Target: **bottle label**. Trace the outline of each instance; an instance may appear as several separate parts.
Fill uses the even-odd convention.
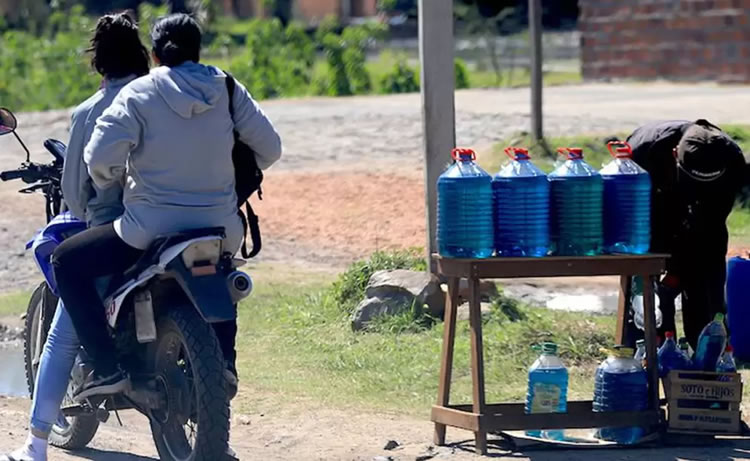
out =
[[[548,413],[557,412],[560,402],[561,390],[559,386],[553,384],[543,383],[536,383],[534,386],[534,396],[531,408],[531,413]]]

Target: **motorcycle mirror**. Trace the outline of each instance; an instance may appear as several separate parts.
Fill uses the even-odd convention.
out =
[[[15,131],[17,127],[17,120],[13,113],[8,109],[4,108],[0,108],[0,136],[5,135],[11,133]]]

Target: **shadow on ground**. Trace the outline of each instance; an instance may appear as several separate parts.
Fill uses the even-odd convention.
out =
[[[85,449],[80,451],[70,452],[66,452],[69,454],[84,459],[94,461],[158,461],[157,458],[143,456],[112,451],[95,449]]]

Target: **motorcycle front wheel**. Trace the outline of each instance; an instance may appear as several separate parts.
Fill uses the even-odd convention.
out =
[[[159,319],[157,330],[158,338],[154,345],[154,368],[158,388],[165,403],[163,407],[153,411],[150,420],[154,440],[161,460],[172,461],[211,461],[223,459],[227,450],[229,433],[229,405],[223,372],[224,368],[223,355],[213,329],[198,314],[192,306],[182,306],[170,311]]]
[[[57,307],[58,299],[49,288],[46,282],[42,282],[33,292],[25,315],[24,340],[24,352],[26,375],[30,396],[34,396],[35,384],[43,348],[50,330],[51,324]],[[99,423],[95,416],[87,416],[65,417],[61,413],[57,424],[53,425],[48,441],[54,446],[69,450],[73,450],[85,448],[95,435],[98,429]],[[74,404],[71,397],[74,385],[71,381],[62,406]]]

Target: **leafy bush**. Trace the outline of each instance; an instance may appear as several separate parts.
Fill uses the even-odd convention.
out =
[[[400,58],[391,71],[383,76],[380,83],[381,92],[386,94],[397,93],[405,93],[416,92],[420,90],[416,70],[408,65],[404,58]]]
[[[347,313],[351,313],[359,302],[364,298],[367,285],[372,275],[379,270],[390,270],[403,269],[421,271],[426,270],[426,263],[422,250],[414,249],[410,250],[384,251],[375,252],[369,259],[355,262],[343,273],[337,279],[330,288],[329,292],[331,299],[339,308]]]
[[[454,62],[455,72],[455,89],[465,89],[470,88],[469,71],[466,62],[458,58],[456,58]]]

